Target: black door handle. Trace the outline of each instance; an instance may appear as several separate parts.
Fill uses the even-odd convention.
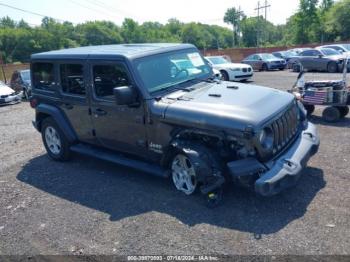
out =
[[[73,105],[68,103],[66,103],[65,102],[64,107],[69,110],[73,109]]]
[[[97,116],[103,116],[107,114],[107,112],[101,109],[96,109],[94,113],[96,117]]]

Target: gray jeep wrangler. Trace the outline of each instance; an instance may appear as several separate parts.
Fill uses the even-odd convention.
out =
[[[231,180],[254,190],[260,195],[269,196],[295,184],[310,157],[318,151],[319,137],[314,125],[307,121],[305,109],[291,94],[273,89],[254,85],[226,82],[213,79],[213,70],[205,61],[195,46],[187,44],[132,44],[128,45],[95,46],[71,49],[35,54],[31,57],[32,91],[31,105],[36,111],[35,126],[41,135],[49,156],[55,160],[67,160],[73,151],[124,165],[164,177],[171,177],[176,189],[190,196],[198,189],[212,197],[226,182]]]

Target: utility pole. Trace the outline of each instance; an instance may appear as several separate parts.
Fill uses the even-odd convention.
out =
[[[239,6],[237,14],[238,18],[237,23],[237,30],[236,28],[237,34],[238,45],[240,45],[240,34],[241,26],[240,28],[241,17],[244,12],[241,10],[241,6]]]
[[[233,33],[233,47],[235,47],[235,43],[236,37],[235,39],[235,34],[237,31],[238,45],[239,43],[239,39],[240,25],[240,21],[242,14],[243,13],[244,13],[241,9],[240,5],[239,8],[235,13],[235,15],[234,15],[237,20],[236,23],[237,23],[236,26],[234,21],[232,21]]]
[[[265,12],[265,21],[267,21],[267,8],[272,6],[267,2],[269,1],[265,0],[265,4],[262,6],[260,5],[260,1],[258,1],[258,7],[254,9],[257,10],[258,16],[258,21],[257,38],[257,44],[258,48],[260,44],[260,22],[259,24],[260,16],[260,10],[262,9],[266,9],[264,10]]]

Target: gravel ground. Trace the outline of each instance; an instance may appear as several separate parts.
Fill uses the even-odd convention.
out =
[[[117,254],[121,255],[140,254],[212,254],[315,255],[350,255],[350,249],[350,120],[349,116],[341,122],[331,125],[324,122],[320,119],[321,109],[317,109],[311,120],[318,126],[322,140],[319,153],[310,160],[309,164],[297,186],[277,196],[270,198],[261,198],[240,188],[233,187],[226,193],[223,205],[213,210],[205,208],[201,195],[187,197],[175,191],[169,181],[102,161],[76,155],[71,162],[59,163],[49,160],[44,150],[40,136],[31,125],[34,113],[27,102],[16,105],[0,108],[0,254],[14,255],[57,254]],[[255,73],[254,83],[286,90],[294,83],[297,74],[286,72]],[[321,78],[340,76],[323,74]],[[320,75],[313,74],[308,77],[316,78]]]

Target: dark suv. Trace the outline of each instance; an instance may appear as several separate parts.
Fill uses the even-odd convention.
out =
[[[127,166],[165,177],[171,177],[176,188],[189,196],[198,188],[205,194],[219,190],[225,181],[232,180],[254,189],[258,193],[265,196],[275,194],[296,183],[309,158],[317,152],[319,145],[319,137],[314,125],[308,122],[304,108],[291,94],[273,89],[258,86],[213,80],[211,68],[192,44],[132,44],[121,45],[86,47],[36,54],[31,56],[32,90],[31,106],[36,110],[35,126],[40,133],[49,156],[55,160],[67,160],[72,152],[81,153]],[[179,61],[186,61],[186,68],[181,68]]]

